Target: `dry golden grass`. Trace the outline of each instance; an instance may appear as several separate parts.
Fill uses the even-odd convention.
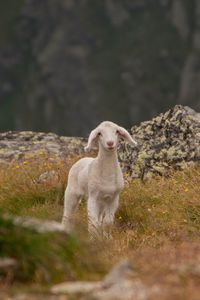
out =
[[[129,257],[133,261],[140,277],[150,284],[157,282],[165,286],[171,286],[175,299],[181,299],[182,290],[189,292],[192,286],[197,289],[200,277],[192,275],[190,268],[182,274],[178,271],[180,265],[200,263],[200,258],[196,248],[200,250],[198,245],[200,224],[200,168],[196,167],[173,173],[167,178],[155,177],[143,183],[139,180],[134,180],[123,191],[120,198],[120,206],[116,215],[115,225],[113,231],[113,239],[109,241],[89,241],[87,235],[87,216],[84,202],[80,206],[79,210],[76,215],[77,227],[76,237],[83,241],[82,247],[83,258],[81,262],[81,253],[78,253],[79,257],[77,261],[81,266],[74,279],[98,279],[115,263],[125,257]],[[0,211],[15,214],[55,220],[61,220],[63,207],[63,195],[67,180],[67,175],[70,167],[77,158],[66,161],[58,161],[53,158],[49,159],[46,155],[41,154],[37,159],[31,159],[18,165],[10,165],[8,169],[0,169]],[[55,170],[57,175],[44,183],[38,181],[40,174],[50,170]]]
[[[46,155],[41,152],[36,160],[33,159],[27,160],[17,164],[12,164],[8,167],[1,168],[0,173],[0,210],[16,214],[33,216],[41,218],[55,219],[59,220],[62,208],[62,199],[67,180],[67,176],[69,169],[75,160],[71,159],[66,162],[64,161],[59,161],[55,158],[49,159]],[[45,182],[40,182],[39,178],[41,174],[53,171],[57,174]]]

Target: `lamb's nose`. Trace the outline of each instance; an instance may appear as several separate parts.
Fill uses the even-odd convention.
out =
[[[107,144],[110,148],[111,147],[114,145],[114,142],[112,141],[108,141]]]

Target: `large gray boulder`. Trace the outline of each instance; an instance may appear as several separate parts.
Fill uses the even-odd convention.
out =
[[[167,175],[171,169],[176,169],[181,170],[190,165],[200,162],[200,114],[188,107],[185,107],[178,105],[173,108],[155,117],[149,121],[143,122],[138,126],[131,127],[131,133],[139,143],[138,148],[133,148],[123,142],[119,147],[119,155],[124,172],[131,178],[137,176],[142,177],[145,175],[152,174]]]

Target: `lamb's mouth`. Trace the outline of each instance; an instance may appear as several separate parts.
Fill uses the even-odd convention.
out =
[[[107,147],[108,150],[111,151],[109,150],[114,150],[116,148],[113,146]]]

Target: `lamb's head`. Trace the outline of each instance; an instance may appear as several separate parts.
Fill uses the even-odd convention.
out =
[[[137,143],[131,136],[126,129],[123,128],[112,122],[108,121],[101,122],[90,134],[88,139],[88,143],[85,149],[87,151],[97,147],[98,144],[102,147],[107,151],[115,151],[117,147],[119,139],[121,138],[133,145],[137,145]]]

